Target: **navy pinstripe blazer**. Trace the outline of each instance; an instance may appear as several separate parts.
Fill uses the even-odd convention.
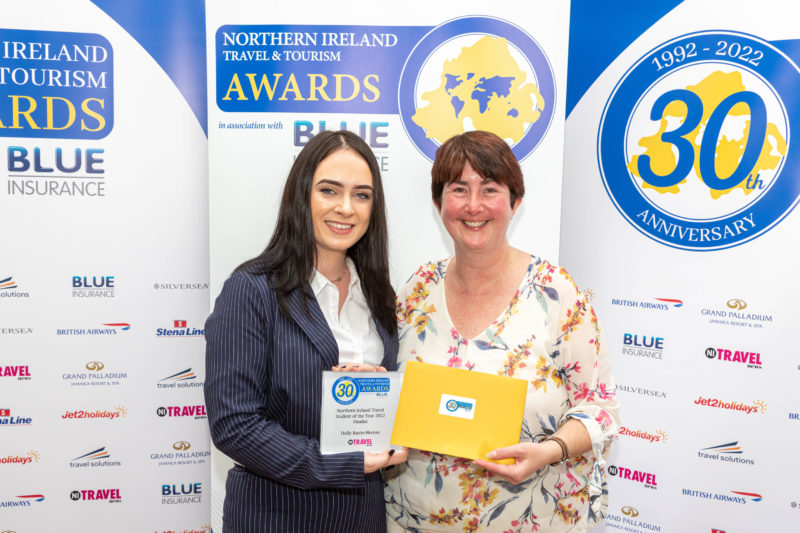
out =
[[[297,292],[290,294],[289,303],[293,320],[288,320],[279,310],[275,293],[269,287],[266,276],[239,271],[226,281],[205,327],[207,345],[205,396],[212,439],[217,448],[238,463],[228,474],[224,507],[224,533],[277,532],[329,532],[334,533],[385,532],[383,485],[379,473],[363,475],[363,453],[359,452],[321,456],[319,449],[321,390],[321,372],[338,364],[338,346],[314,296],[308,297],[308,315]],[[380,324],[375,323],[384,345],[383,367],[395,369],[398,343]]]

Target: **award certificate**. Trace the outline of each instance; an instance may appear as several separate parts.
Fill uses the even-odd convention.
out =
[[[357,451],[382,452],[391,448],[390,441],[404,374],[396,372],[341,372],[325,371],[322,378],[323,392],[321,411],[320,449],[322,454],[330,454]]]

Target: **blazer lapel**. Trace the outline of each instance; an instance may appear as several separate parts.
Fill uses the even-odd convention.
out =
[[[292,317],[296,323],[312,342],[325,363],[326,369],[338,364],[339,354],[338,346],[315,297],[311,294],[306,300],[308,312],[307,314],[301,297],[300,290],[294,290],[289,296],[289,301]]]

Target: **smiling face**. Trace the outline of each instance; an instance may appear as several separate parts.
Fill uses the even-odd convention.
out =
[[[340,254],[344,256],[349,248],[355,244],[367,231],[371,214],[373,199],[373,180],[368,164],[356,151],[348,149],[334,151],[322,160],[314,173],[310,201],[311,212],[318,259],[322,256],[331,257]]]
[[[495,181],[488,180],[479,175],[467,161],[459,178],[445,185],[442,194],[440,214],[445,227],[454,241],[456,252],[479,251],[495,252],[507,245],[506,232],[512,218],[521,201],[519,198],[511,207],[509,188]]]

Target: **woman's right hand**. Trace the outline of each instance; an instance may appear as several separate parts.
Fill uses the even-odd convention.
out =
[[[332,371],[337,372],[387,372],[386,368],[378,365],[373,367],[374,366],[364,363],[344,363],[332,367]]]
[[[396,449],[387,450],[381,453],[364,452],[364,473],[366,474],[374,472],[381,468],[384,468],[402,463],[406,461],[408,456],[408,448],[403,447]]]

